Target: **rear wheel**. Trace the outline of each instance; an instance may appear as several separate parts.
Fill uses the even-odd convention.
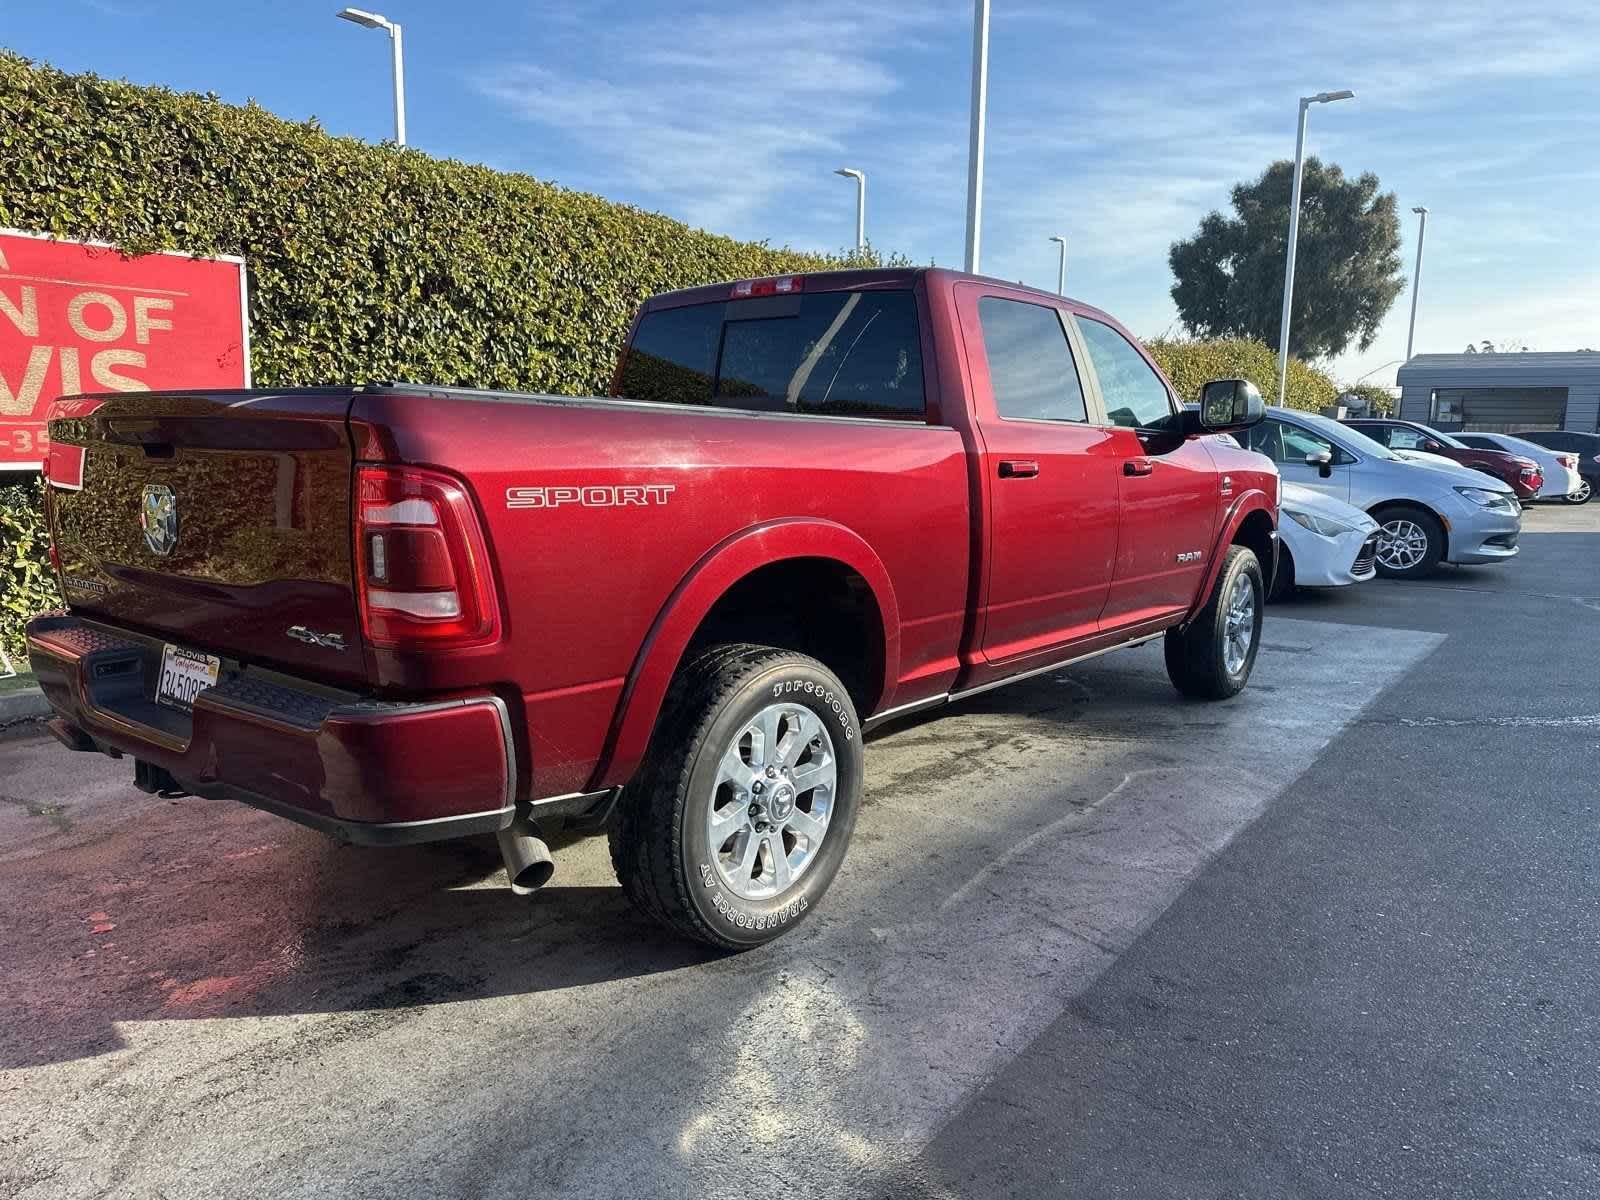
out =
[[[1565,502],[1572,505],[1581,505],[1587,503],[1592,497],[1594,489],[1594,481],[1589,477],[1583,475],[1578,489],[1564,497]]]
[[[613,864],[626,894],[639,908],[686,937],[723,949],[745,949],[768,942],[798,922],[822,897],[839,869],[851,836],[863,784],[859,723],[847,690],[826,666],[806,656],[770,647],[738,644],[713,647],[684,665],[671,688],[644,767],[625,793],[610,841]]]
[[[1246,546],[1230,545],[1208,603],[1187,627],[1169,630],[1165,636],[1165,660],[1170,680],[1182,695],[1203,699],[1225,699],[1237,694],[1246,685],[1259,649],[1263,620],[1264,580],[1256,555]]]
[[[1373,514],[1380,526],[1380,538],[1376,558],[1377,573],[1389,578],[1412,579],[1425,577],[1434,571],[1443,557],[1445,548],[1444,530],[1438,519],[1424,510],[1409,506],[1389,506]]]

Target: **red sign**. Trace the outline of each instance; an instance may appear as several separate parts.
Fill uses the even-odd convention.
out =
[[[89,392],[249,387],[246,269],[243,260],[160,253],[129,258],[107,246],[0,230],[0,469],[38,469],[49,448],[45,422],[48,406],[60,396]]]

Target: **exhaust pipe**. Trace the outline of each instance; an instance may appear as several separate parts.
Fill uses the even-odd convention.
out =
[[[548,882],[554,872],[554,863],[548,846],[541,838],[538,823],[519,814],[508,827],[496,832],[511,889],[515,895],[530,895]]]

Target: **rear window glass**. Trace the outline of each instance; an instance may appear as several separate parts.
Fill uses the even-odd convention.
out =
[[[924,419],[925,401],[916,306],[910,290],[823,293],[696,305],[653,311],[642,318],[624,361],[618,392],[631,399],[764,411]]]

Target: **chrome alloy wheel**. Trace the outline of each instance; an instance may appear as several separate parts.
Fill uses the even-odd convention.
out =
[[[1227,601],[1224,647],[1224,665],[1230,675],[1236,675],[1242,670],[1247,659],[1254,634],[1257,615],[1257,603],[1254,589],[1248,576],[1241,571],[1235,579]]]
[[[1580,486],[1565,498],[1572,504],[1584,504],[1590,499],[1592,492],[1592,485],[1588,477],[1580,477]]]
[[[1404,571],[1414,568],[1425,559],[1428,547],[1428,536],[1426,531],[1414,521],[1404,517],[1396,517],[1384,523],[1381,527],[1382,535],[1377,552],[1378,561],[1391,570]]]
[[[737,734],[723,754],[706,815],[708,842],[721,883],[744,900],[767,900],[783,894],[817,858],[833,812],[838,773],[831,736],[815,713],[800,705],[779,703],[762,708]]]

